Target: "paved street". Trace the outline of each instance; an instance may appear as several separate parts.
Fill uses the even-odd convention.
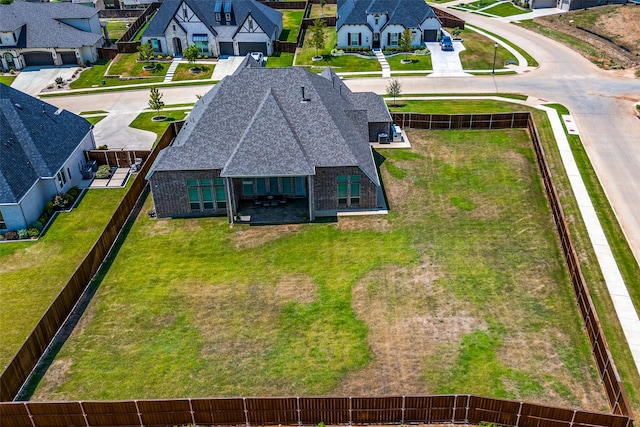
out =
[[[488,30],[510,40],[527,51],[541,64],[539,68],[522,74],[493,77],[489,76],[444,77],[436,78],[423,76],[399,77],[403,94],[420,93],[474,93],[509,92],[526,94],[544,101],[560,103],[569,108],[581,133],[581,137],[590,158],[632,247],[636,258],[640,260],[640,137],[640,122],[635,114],[634,103],[640,101],[640,80],[619,72],[604,72],[578,54],[560,44],[506,22],[463,12],[451,11],[474,25]],[[109,111],[139,111],[147,107],[148,90],[53,98],[47,101],[75,112],[103,109]],[[197,101],[195,96],[207,93],[211,85],[162,89],[164,103],[171,104]],[[345,80],[352,90],[385,93],[389,78],[365,78]]]

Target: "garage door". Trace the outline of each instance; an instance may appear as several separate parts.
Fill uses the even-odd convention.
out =
[[[266,43],[262,42],[238,42],[239,53],[242,57],[249,53],[254,52],[262,52],[265,56],[267,53],[267,47]]]
[[[220,51],[219,55],[222,56],[233,56],[234,54],[233,46],[233,42],[221,42],[219,43]]]
[[[61,56],[62,62],[63,64],[68,65],[77,65],[77,61],[76,56],[74,52],[63,52],[58,54]]]
[[[23,56],[26,66],[41,66],[54,65],[54,61],[51,53],[47,52],[30,52],[28,53],[24,53]]]
[[[427,42],[435,42],[437,41],[438,31],[439,30],[424,30],[424,41]]]

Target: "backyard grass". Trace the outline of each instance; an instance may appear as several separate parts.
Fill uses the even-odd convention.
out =
[[[169,67],[170,63],[168,62],[152,62],[157,67],[151,71],[146,71],[142,68],[149,63],[145,62],[137,62],[139,55],[138,53],[120,53],[113,61],[109,70],[109,75],[116,75],[126,77],[159,77],[165,75]]]
[[[279,40],[283,41],[296,42],[298,33],[304,14],[304,10],[294,10],[282,9],[278,11],[280,11],[283,15],[282,19],[283,29],[279,38]]]
[[[15,80],[16,76],[8,75],[1,75],[0,78],[0,83],[10,86],[14,80]]]
[[[294,58],[294,53],[280,52],[275,52],[272,56],[267,57],[266,68],[273,68],[292,67]]]
[[[367,58],[355,55],[343,55],[339,57],[334,57],[329,54],[336,43],[337,37],[335,32],[330,28],[325,28],[325,48],[317,52],[324,57],[322,61],[312,61],[312,57],[316,55],[316,49],[310,46],[311,31],[306,32],[302,51],[295,57],[296,65],[310,66],[314,69],[321,70],[329,66],[333,67],[335,72],[354,72],[381,71],[380,65],[374,56]]]
[[[323,8],[318,4],[313,4],[310,13],[309,18],[313,19],[317,18],[321,18],[329,16],[336,16],[337,10],[337,4],[325,4]]]
[[[467,114],[476,113],[479,111],[490,111],[495,113],[528,111],[528,108],[519,104],[493,100],[470,100],[466,103],[461,100],[448,100],[420,101],[404,100],[401,98],[396,98],[395,104],[391,98],[385,98],[391,112],[409,112],[433,114]]]
[[[537,61],[527,52],[518,46],[513,44],[508,40],[489,31],[483,28],[474,27],[466,23],[465,27],[469,29],[478,29],[500,40],[504,44],[508,45],[516,50],[526,59],[529,66],[537,67],[539,65]]]
[[[125,193],[125,189],[89,190],[72,212],[59,214],[41,239],[36,242],[16,242],[0,244],[0,322],[0,343],[0,366],[5,366],[12,358],[93,244],[108,221]]]
[[[85,119],[93,125],[97,124],[99,122],[103,119],[107,117],[107,115],[101,115],[103,116],[85,117]]]
[[[390,66],[393,72],[400,72],[404,70],[431,70],[432,66],[431,55],[415,55],[411,54],[407,55],[403,54],[398,54],[393,56],[386,56],[386,59]],[[405,59],[405,56],[413,61],[409,64],[402,64],[401,60]]]
[[[133,23],[135,20],[125,20],[109,19],[103,21],[107,23],[107,29],[111,43],[115,43],[119,39],[121,38],[124,33],[128,30],[127,25]]]
[[[191,110],[166,110],[168,111],[161,110],[159,114],[168,117],[168,120],[159,122],[152,121],[152,117],[159,115],[155,112],[145,112],[138,115],[129,125],[129,126],[134,128],[153,132],[157,134],[156,143],[160,138],[160,137],[169,125],[172,122],[178,120],[184,120]]]
[[[200,63],[198,64],[179,64],[174,74],[172,81],[196,80],[209,79],[211,78],[213,71],[215,67],[215,64],[208,64]],[[199,73],[193,73],[188,70],[195,66],[199,67],[202,71]]]
[[[502,3],[483,10],[484,13],[488,13],[497,16],[504,17],[522,14],[530,12],[530,10],[521,8],[514,5],[510,2]]]
[[[460,31],[460,36],[464,41],[465,50],[460,53],[460,59],[464,70],[491,70],[493,65],[494,49],[494,41],[478,33],[469,29],[465,29]],[[508,60],[517,60],[508,50],[501,46],[497,47],[496,62],[496,68],[503,68]]]
[[[115,399],[200,396],[275,395],[372,395],[464,392],[605,411],[607,405],[582,328],[528,136],[524,130],[490,131],[408,131],[413,149],[384,149],[377,156],[391,211],[387,216],[340,218],[338,222],[260,227],[228,226],[225,218],[149,219],[145,213],[153,206],[149,198],[76,331],[62,349],[32,398],[36,400]]]

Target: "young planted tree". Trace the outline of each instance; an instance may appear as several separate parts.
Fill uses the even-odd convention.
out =
[[[401,93],[401,83],[396,79],[394,79],[389,82],[389,84],[386,89],[387,93],[389,96],[393,97],[393,102],[392,106],[396,106],[396,99]]]
[[[156,115],[154,118],[160,117],[159,112],[165,105],[162,100],[163,94],[155,87],[150,87],[150,98],[148,104],[151,109],[156,111]]]
[[[313,58],[322,58],[319,54],[319,50],[324,48],[325,40],[325,36],[324,29],[326,25],[325,21],[321,19],[317,19],[313,21],[313,24],[310,28],[311,34],[311,38],[310,45],[316,49],[316,54]]]
[[[412,62],[408,58],[408,52],[411,51],[412,45],[412,34],[410,29],[406,28],[400,36],[398,43],[401,50],[405,52],[405,58],[404,62],[407,63]]]
[[[451,32],[454,38],[458,38],[461,32],[460,28],[458,27],[454,27]]]
[[[321,13],[324,17],[324,7],[326,3],[326,0],[320,0],[320,3],[319,3],[321,7]]]
[[[144,43],[137,47],[137,49],[139,53],[139,59],[147,62],[150,63],[150,59],[154,56],[154,53],[153,48],[150,42],[146,42],[148,43]]]
[[[194,63],[200,54],[200,52],[198,48],[195,44],[193,44],[189,46],[183,51],[183,56],[188,60],[189,64],[194,64]]]

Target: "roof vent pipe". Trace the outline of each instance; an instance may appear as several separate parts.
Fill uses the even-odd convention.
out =
[[[301,103],[306,103],[310,101],[310,99],[305,97],[305,87],[303,86],[301,86],[302,98]]]

